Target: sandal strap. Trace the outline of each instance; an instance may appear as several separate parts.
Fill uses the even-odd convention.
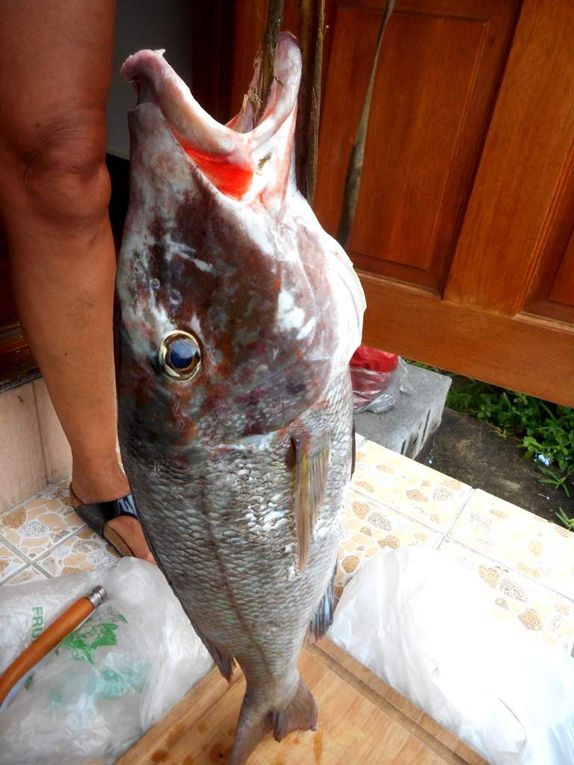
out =
[[[75,507],[75,511],[89,527],[99,535],[103,537],[104,527],[109,521],[122,516],[132,517],[137,519],[138,516],[132,494],[129,494],[123,497],[109,501],[83,504],[81,503]]]

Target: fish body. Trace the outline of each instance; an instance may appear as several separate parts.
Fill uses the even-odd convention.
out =
[[[348,257],[324,231],[296,187],[293,166],[293,139],[301,61],[294,37],[282,35],[277,51],[274,83],[261,121],[254,128],[248,102],[226,127],[207,116],[159,52],[142,51],[125,61],[123,75],[138,86],[139,103],[130,114],[131,152],[130,202],[118,267],[116,336],[120,441],[123,459],[147,537],[159,564],[193,624],[227,678],[237,660],[248,682],[230,761],[234,765],[243,763],[270,721],[278,740],[292,729],[316,726],[316,704],[299,676],[296,663],[310,624],[319,636],[330,626],[331,588],[340,535],[345,491],[350,478],[353,448],[352,399],[348,362],[360,341],[364,296]]]

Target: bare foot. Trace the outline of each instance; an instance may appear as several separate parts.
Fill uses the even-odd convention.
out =
[[[121,516],[110,521],[108,524],[118,535],[124,539],[136,557],[150,562],[155,563],[155,560],[145,539],[140,522],[134,518],[127,516]]]

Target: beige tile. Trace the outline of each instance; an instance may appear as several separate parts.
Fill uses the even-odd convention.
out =
[[[27,565],[27,560],[9,546],[0,540],[0,583],[4,581],[22,569]]]
[[[46,468],[47,480],[51,483],[56,483],[71,475],[72,459],[71,451],[67,440],[56,414],[43,378],[33,382],[42,444]]]
[[[365,562],[382,550],[388,548],[394,549],[410,545],[426,545],[437,549],[443,538],[442,534],[390,507],[377,502],[372,499],[352,491],[350,495],[344,521],[345,533],[340,547],[336,581],[338,594]]]
[[[574,601],[550,589],[486,556],[450,539],[446,539],[440,546],[440,552],[458,561],[467,569],[472,571],[488,585],[492,594],[493,603],[510,612],[523,627],[542,636],[546,641],[570,653],[574,640]]]
[[[0,512],[7,510],[45,487],[47,480],[32,382],[0,394]]]
[[[89,529],[85,527],[59,545],[37,562],[39,568],[52,576],[57,576],[102,568],[107,568],[115,563],[120,557],[112,547]]]
[[[0,515],[0,540],[7,540],[31,561],[36,560],[84,525],[71,506],[68,493],[63,483],[13,509]]]
[[[370,441],[366,440],[359,447],[357,455],[357,466],[352,484],[356,491],[394,508],[414,519],[444,534],[449,531],[473,491],[471,487]]]
[[[33,565],[30,564],[16,574],[10,577],[4,584],[9,585],[17,585],[31,582],[44,580],[50,577],[44,572],[39,570]]]
[[[448,536],[486,555],[569,598],[574,599],[574,534],[519,507],[480,490],[476,489]]]

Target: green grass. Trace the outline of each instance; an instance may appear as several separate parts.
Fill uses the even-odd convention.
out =
[[[454,379],[445,404],[454,410],[471,415],[492,425],[501,436],[513,438],[529,459],[533,459],[541,472],[540,484],[562,491],[568,497],[574,496],[574,409],[549,402],[524,394],[446,372]],[[574,517],[570,517],[561,506],[553,511],[557,519],[567,528],[574,531]],[[408,360],[412,364],[439,372],[444,372],[424,363]]]
[[[507,390],[478,381],[455,376],[447,400],[447,407],[469,414],[494,426],[503,435],[513,437],[524,451],[526,457],[534,459],[541,472],[541,484],[564,492],[569,498],[574,492],[574,409],[544,401],[524,394]],[[570,518],[561,507],[555,511],[556,518],[568,528],[574,531],[574,518]]]

